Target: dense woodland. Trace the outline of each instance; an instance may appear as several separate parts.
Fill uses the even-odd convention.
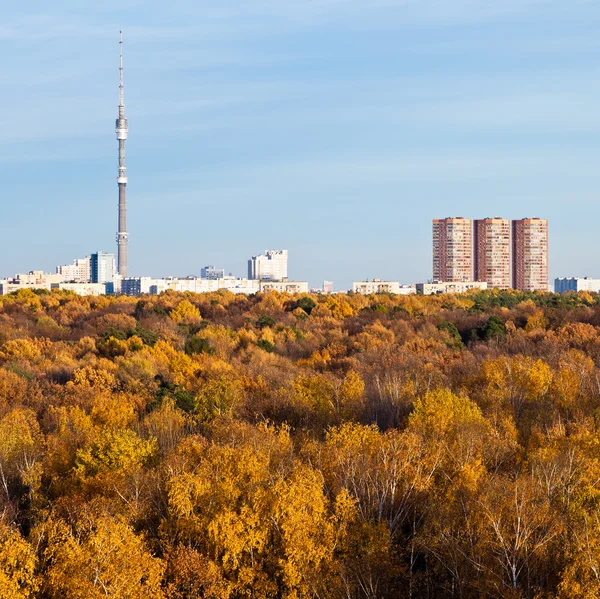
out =
[[[600,595],[600,296],[537,294],[491,291],[459,296],[403,297],[344,295],[294,297],[275,293],[245,297],[223,292],[199,295],[170,293],[146,297],[80,297],[68,293],[23,291],[0,298],[0,597],[64,599],[321,598],[343,599],[424,598],[594,598]]]

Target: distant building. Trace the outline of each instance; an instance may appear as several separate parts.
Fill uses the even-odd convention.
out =
[[[398,282],[383,281],[380,279],[373,279],[372,281],[354,282],[352,285],[352,292],[367,295],[385,293],[398,295],[400,294],[405,295],[414,294],[416,291],[414,286],[403,285]]]
[[[59,283],[63,281],[62,275],[58,274],[59,273],[53,274],[45,273],[41,271],[31,271],[25,274],[16,274],[13,280],[16,284],[27,286],[38,285],[42,288],[50,288],[49,286],[54,283]]]
[[[51,288],[66,291],[71,291],[82,296],[97,296],[106,294],[106,284],[85,282],[76,283],[70,282],[72,283],[64,283],[52,284]]]
[[[264,255],[253,256],[248,262],[248,278],[252,280],[281,281],[288,279],[288,250],[267,250]]]
[[[225,274],[224,269],[214,268],[216,267],[212,266],[206,266],[201,269],[201,278],[208,280],[216,280],[224,278]]]
[[[115,258],[114,254],[101,252],[100,251],[90,255],[90,260],[91,282],[96,283],[106,283],[113,282],[116,270],[115,265]]]
[[[323,283],[323,288],[322,290],[324,294],[329,294],[333,293],[334,288],[333,283],[334,282],[330,281],[325,280]]]
[[[253,294],[260,291],[260,282],[228,276],[218,279],[205,279],[194,277],[179,278],[173,277],[168,277],[160,279],[152,279],[147,277],[123,279],[122,292],[131,295],[138,295],[143,293],[158,294],[168,291],[200,293],[206,293],[227,290],[237,294]]]
[[[63,282],[62,274],[57,273],[49,274],[39,270],[18,274],[13,278],[5,279],[0,281],[0,295],[5,295],[22,289],[41,290],[50,290],[57,285]]]
[[[509,289],[511,285],[510,267],[511,263],[511,245],[510,240],[511,226],[509,220],[496,217],[478,220],[474,220],[474,280],[487,282],[489,288]]]
[[[219,289],[227,290],[235,294],[240,294],[251,295],[260,292],[260,281],[253,280],[245,278],[237,278],[230,276],[223,279],[219,280]]]
[[[435,281],[430,283],[418,283],[416,286],[416,293],[422,295],[434,295],[450,293],[464,293],[471,290],[486,290],[488,286],[487,282],[470,281],[456,282],[443,282]]]
[[[70,264],[56,267],[56,273],[60,274],[65,282],[87,282],[91,281],[91,260],[89,255],[88,257],[81,259],[76,259],[73,264]]]
[[[527,218],[512,222],[512,268],[513,288],[522,291],[548,291],[549,287],[548,268],[548,221],[538,218]]]
[[[133,296],[150,293],[151,286],[156,284],[157,280],[151,277],[129,277],[121,279],[121,284],[120,293],[127,295]]]
[[[433,262],[433,279],[451,282],[464,281],[472,281],[473,275],[472,220],[461,217],[434,219],[432,228]]]
[[[22,289],[41,290],[51,290],[51,283],[24,283],[15,279],[5,279],[0,281],[0,295],[6,295],[11,293]]]
[[[554,290],[556,293],[575,292],[586,291],[600,293],[600,279],[571,277],[572,278],[556,278],[554,284]]]
[[[305,293],[309,292],[308,282],[290,281],[264,281],[260,281],[260,291],[262,292],[275,291],[292,294]]]

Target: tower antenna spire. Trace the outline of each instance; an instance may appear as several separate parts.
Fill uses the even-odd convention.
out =
[[[124,97],[123,74],[123,40],[122,31],[120,31],[120,64],[119,68],[120,74],[120,101],[119,106],[124,108]]]
[[[118,201],[118,221],[117,244],[118,248],[117,269],[118,274],[123,278],[127,277],[128,263],[128,236],[126,222],[126,190],[127,180],[125,157],[125,143],[128,136],[128,122],[125,117],[124,100],[123,71],[123,40],[122,31],[120,31],[120,56],[119,71],[120,79],[118,116],[115,129],[118,142],[118,175],[117,179],[119,192]]]

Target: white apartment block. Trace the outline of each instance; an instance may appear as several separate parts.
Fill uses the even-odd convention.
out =
[[[58,284],[63,282],[62,275],[58,274],[49,274],[42,271],[30,271],[29,273],[23,274],[18,274],[11,278],[0,280],[0,295],[5,295],[23,289],[40,289],[51,290],[53,284]]]
[[[219,289],[224,289],[236,294],[240,294],[251,295],[260,292],[260,281],[245,278],[225,277],[219,280]]]
[[[260,282],[241,278],[237,278],[229,276],[218,279],[205,279],[193,277],[181,278],[170,277],[161,279],[154,279],[149,277],[131,278],[123,280],[121,292],[130,295],[136,295],[145,293],[158,294],[167,291],[202,293],[216,292],[222,289],[237,294],[253,294],[260,291]]]
[[[429,283],[418,283],[416,286],[416,293],[423,295],[434,295],[451,293],[455,294],[460,293],[464,293],[471,290],[487,290],[488,286],[487,282],[473,281],[451,282],[444,282],[436,281]]]
[[[102,295],[106,293],[106,287],[104,284],[82,283],[67,283],[63,282],[61,273],[49,274],[44,273],[41,271],[33,271],[27,274],[18,274],[12,279],[0,280],[0,295],[5,295],[22,289],[41,290],[65,290],[72,291],[79,295]]]
[[[380,279],[374,279],[371,281],[353,282],[352,287],[352,292],[360,294],[367,295],[385,293],[399,295],[408,295],[416,293],[416,289],[415,286],[403,285],[398,282],[384,281]]]
[[[253,256],[248,262],[248,278],[252,280],[281,281],[288,279],[288,250],[266,250],[264,255]]]
[[[297,294],[302,293],[308,293],[309,289],[308,282],[290,281],[264,281],[260,281],[260,291],[263,292],[275,291],[283,293]]]
[[[66,291],[70,291],[82,296],[97,296],[106,294],[106,284],[100,283],[80,282],[82,283],[64,283],[52,284],[51,288],[54,289]]]
[[[40,289],[51,290],[51,283],[24,283],[15,279],[5,279],[0,281],[0,295],[6,295],[23,289],[27,289],[36,290]]]

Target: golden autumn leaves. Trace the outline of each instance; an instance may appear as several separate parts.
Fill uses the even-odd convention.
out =
[[[600,596],[600,448],[599,423],[600,305],[595,295],[559,296],[490,292],[454,297],[323,296],[296,297],[274,293],[247,298],[225,293],[197,295],[168,293],[158,297],[82,298],[66,293],[21,293],[0,298],[0,597],[43,599],[124,598],[176,599],[301,598],[365,599],[442,597],[587,598]]]

